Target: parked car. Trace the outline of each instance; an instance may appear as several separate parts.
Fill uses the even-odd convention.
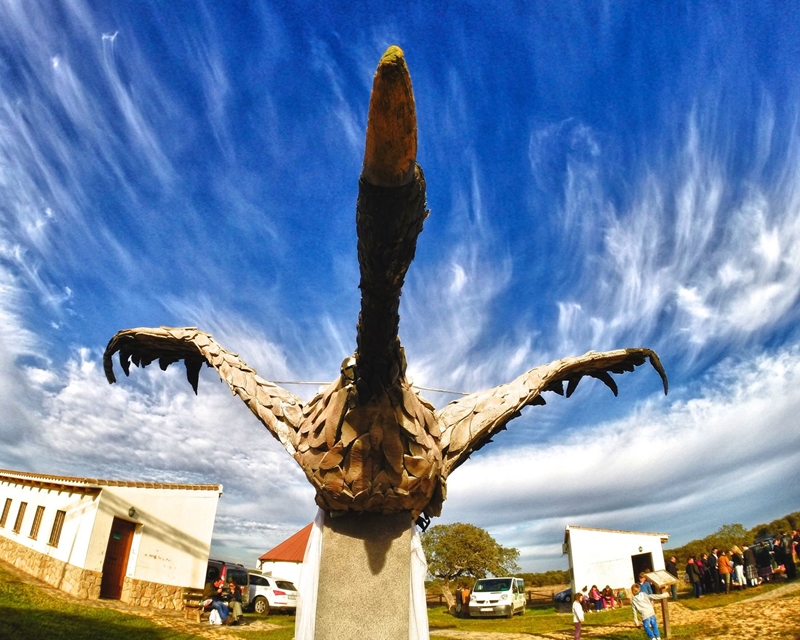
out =
[[[521,578],[502,577],[481,579],[476,582],[470,596],[469,613],[471,617],[505,616],[510,618],[516,613],[524,614],[526,604],[524,582]]]
[[[249,576],[249,595],[248,600],[250,608],[258,614],[268,614],[272,610],[295,611],[297,604],[297,589],[292,582],[250,571]]]
[[[210,559],[208,563],[206,576],[204,584],[215,581],[221,577],[227,584],[232,577],[242,589],[243,593],[243,602],[248,602],[247,592],[248,586],[248,569],[243,565],[239,563],[234,563],[218,560]]]
[[[557,593],[553,595],[553,600],[556,602],[568,603],[572,601],[572,591],[570,587],[564,590]]]

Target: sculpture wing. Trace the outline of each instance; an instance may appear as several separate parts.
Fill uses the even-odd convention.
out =
[[[527,405],[543,405],[542,391],[553,391],[564,396],[563,382],[567,381],[566,398],[571,396],[582,377],[589,376],[602,380],[617,396],[617,386],[610,374],[619,374],[629,371],[649,360],[661,377],[666,395],[668,388],[668,382],[663,368],[655,352],[644,348],[632,348],[599,353],[591,351],[582,356],[563,359],[530,370],[513,381],[488,390],[470,395],[450,403],[435,413],[442,433],[440,444],[443,458],[443,476],[446,477],[475,451],[490,441],[491,436],[504,429],[509,421],[520,415],[520,410]]]
[[[160,369],[165,370],[172,363],[183,360],[186,366],[187,378],[193,389],[197,393],[199,371],[203,363],[216,369],[221,379],[245,402],[252,412],[279,441],[291,455],[295,454],[295,436],[303,417],[301,400],[291,393],[259,377],[254,370],[242,361],[237,354],[226,351],[210,335],[195,328],[161,328],[137,328],[120,331],[110,340],[103,356],[104,370],[109,383],[116,383],[116,378],[113,369],[112,356],[118,352],[120,364],[125,374],[129,375],[130,363],[143,367],[158,359]]]

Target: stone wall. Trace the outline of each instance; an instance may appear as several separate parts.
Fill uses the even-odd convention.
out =
[[[83,569],[33,550],[5,537],[0,537],[0,558],[27,573],[73,596],[85,599],[99,599],[102,574],[94,571]]]
[[[75,597],[94,600],[99,599],[102,577],[102,573],[84,569],[43,554],[0,535],[0,558],[21,570]],[[183,610],[183,588],[138,580],[125,577],[120,601],[139,606],[162,609]]]
[[[183,588],[138,580],[127,577],[124,580],[121,601],[138,606],[162,609],[183,610]]]

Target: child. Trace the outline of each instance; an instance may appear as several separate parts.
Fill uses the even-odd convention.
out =
[[[575,595],[572,607],[573,617],[573,621],[575,625],[574,640],[580,640],[581,632],[581,626],[584,619],[584,613],[582,603],[584,597],[582,593],[579,593]]]
[[[649,594],[642,590],[639,584],[633,584],[631,588],[632,597],[631,602],[635,626],[638,628],[640,619],[647,635],[652,640],[660,640],[660,633],[657,622],[654,609],[650,601],[669,597],[669,593],[655,594]]]

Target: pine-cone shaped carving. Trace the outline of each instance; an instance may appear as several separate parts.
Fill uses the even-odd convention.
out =
[[[441,456],[439,445],[440,431],[431,405],[414,391],[404,379],[364,405],[359,405],[354,384],[343,368],[343,374],[303,408],[304,418],[295,437],[296,459],[317,491],[316,501],[321,508],[337,511],[361,511],[387,513],[407,510],[418,516],[440,494]]]

